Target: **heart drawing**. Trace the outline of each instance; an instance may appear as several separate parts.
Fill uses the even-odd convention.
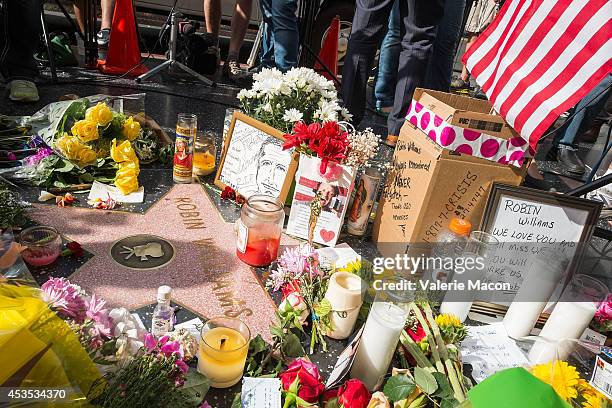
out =
[[[320,231],[320,235],[322,239],[326,242],[329,242],[333,240],[335,236],[335,232],[333,231],[323,229],[321,230]]]

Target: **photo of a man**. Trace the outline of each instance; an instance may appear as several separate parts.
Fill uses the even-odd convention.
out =
[[[316,189],[314,189],[314,193],[318,192],[321,198],[321,207],[322,211],[326,211],[332,213],[338,217],[340,217],[343,212],[344,207],[346,199],[346,196],[341,195],[339,187],[326,182],[319,182]]]

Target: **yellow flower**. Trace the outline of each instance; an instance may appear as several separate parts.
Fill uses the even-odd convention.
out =
[[[105,103],[99,103],[95,106],[91,107],[86,110],[85,116],[86,120],[89,120],[96,123],[100,126],[105,126],[110,123],[113,118],[112,112],[109,108]]]
[[[110,153],[111,157],[115,162],[120,163],[127,161],[132,162],[138,162],[138,159],[134,150],[131,145],[130,141],[126,140],[122,142],[118,145],[116,139],[113,139]]]
[[[138,190],[139,186],[137,177],[139,173],[138,163],[134,162],[124,162],[119,165],[119,169],[116,174],[115,181],[115,186],[125,195],[133,192]]]
[[[576,398],[578,394],[577,389],[580,377],[575,367],[570,365],[564,361],[556,361],[545,364],[537,365],[532,368],[532,374],[542,381],[551,385],[560,397],[567,401],[571,399]]]
[[[76,136],[64,135],[56,141],[56,145],[64,155],[68,159],[76,163],[79,167],[83,167],[95,161],[97,157],[96,152],[88,146],[80,142]]]
[[[462,326],[461,322],[455,315],[451,314],[441,314],[437,316],[436,315],[435,320],[436,324],[441,328],[446,327],[453,327],[458,328]]]
[[[140,123],[134,120],[132,116],[129,116],[123,125],[122,132],[123,136],[127,138],[128,140],[132,141],[139,137],[141,129]]]
[[[603,395],[598,395],[588,394],[584,396],[585,400],[582,404],[582,408],[602,408],[603,399]]]
[[[89,142],[98,139],[99,135],[97,126],[96,122],[85,119],[76,122],[71,129],[71,133],[76,136],[78,136],[81,141],[85,142]]]

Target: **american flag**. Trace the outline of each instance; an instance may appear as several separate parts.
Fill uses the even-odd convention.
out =
[[[573,106],[600,82],[612,69],[612,0],[506,0],[498,15],[464,55],[463,62],[486,94],[496,110],[534,148],[539,139],[560,114]]]

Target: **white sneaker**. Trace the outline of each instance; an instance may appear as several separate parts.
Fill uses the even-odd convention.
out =
[[[10,94],[9,98],[13,101],[22,102],[35,102],[39,101],[39,96],[37,88],[34,82],[29,81],[25,80],[14,80],[9,83]]]

